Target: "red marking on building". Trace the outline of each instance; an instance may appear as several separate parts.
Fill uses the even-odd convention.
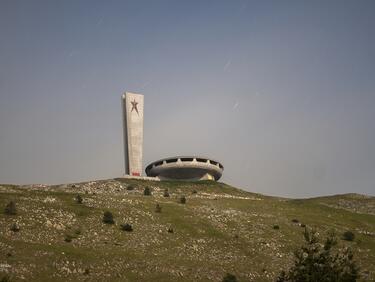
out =
[[[132,172],[132,176],[140,176],[140,173],[138,172]]]

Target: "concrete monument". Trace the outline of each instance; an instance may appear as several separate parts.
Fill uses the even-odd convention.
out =
[[[127,92],[122,95],[123,121],[124,148],[125,162],[125,174],[132,176],[141,176],[142,170],[143,144],[143,124],[144,102],[144,95]]]
[[[219,180],[222,175],[224,169],[223,165],[219,162],[214,160],[199,156],[178,156],[159,160],[152,163],[147,166],[145,170],[147,176],[157,178],[161,180],[188,180],[192,181],[197,180]]]

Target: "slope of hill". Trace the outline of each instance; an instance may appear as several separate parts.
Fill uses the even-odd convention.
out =
[[[0,206],[2,210],[11,200],[16,203],[17,215],[0,214],[0,276],[8,273],[13,281],[210,281],[220,281],[226,272],[234,273],[240,281],[273,281],[281,269],[286,269],[293,261],[293,251],[303,243],[303,226],[315,227],[322,237],[332,228],[340,236],[349,229],[357,236],[353,242],[339,240],[339,246],[352,246],[357,263],[361,266],[362,281],[375,279],[375,198],[352,194],[301,200],[282,199],[246,192],[221,183],[211,182],[157,182],[123,179],[114,179],[66,185],[47,186],[41,185],[18,186],[14,185],[0,185]],[[115,224],[104,224],[102,220],[104,211],[113,212]],[[121,224],[130,223],[134,231],[129,232],[121,230]],[[152,189],[152,196],[143,196],[146,185]],[[83,201],[80,205],[75,199],[77,193],[82,196]],[[178,203],[183,194],[186,198],[186,204]],[[161,206],[161,212],[154,211],[157,203]],[[163,197],[165,189],[169,191],[170,197]]]

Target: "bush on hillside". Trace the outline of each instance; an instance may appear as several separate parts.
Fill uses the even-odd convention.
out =
[[[273,229],[278,230],[280,229],[279,225],[273,225]]]
[[[160,203],[157,203],[155,208],[155,212],[157,213],[161,213],[162,209],[160,205],[158,204]]]
[[[222,281],[223,282],[236,282],[238,281],[235,275],[228,273],[224,276],[224,277]]]
[[[282,271],[277,280],[278,282],[291,281],[289,282],[302,281],[353,282],[359,278],[359,269],[356,265],[353,259],[353,254],[349,248],[341,249],[334,251],[333,249],[337,244],[336,236],[332,233],[328,235],[323,246],[319,241],[314,230],[312,231],[305,228],[304,237],[306,242],[302,247],[295,252],[295,263],[288,271]]]
[[[181,196],[179,200],[179,203],[184,204],[186,203],[186,197],[185,196]]]
[[[193,190],[192,193],[193,194],[197,194],[197,190]]]
[[[147,186],[146,186],[144,190],[144,193],[142,193],[146,196],[151,196],[152,195],[151,188]]]
[[[114,224],[113,214],[109,211],[105,211],[107,212],[104,212],[103,216],[103,220],[102,221],[106,224]]]
[[[343,233],[343,239],[347,241],[353,241],[355,239],[355,235],[354,233],[350,231],[347,231]]]
[[[70,234],[66,234],[64,240],[64,241],[69,243],[70,242],[75,238],[71,235]]]
[[[18,224],[17,223],[13,223],[10,228],[11,231],[15,232],[19,232],[20,230],[20,228]]]
[[[121,230],[129,232],[133,231],[133,229],[131,225],[127,223],[123,224],[119,227],[121,227]]]
[[[126,189],[126,190],[131,191],[135,189],[135,186],[131,184],[127,186]]]
[[[7,215],[16,215],[17,213],[17,211],[16,206],[14,201],[10,201],[6,206],[4,210],[4,213]]]
[[[295,223],[299,223],[299,220],[297,219],[292,219],[292,222]]]
[[[0,282],[11,282],[11,277],[7,274],[6,274],[0,278]]]
[[[82,199],[81,195],[78,194],[75,199],[78,204],[82,204],[83,202],[83,197]]]
[[[170,195],[168,190],[167,187],[164,191],[163,196],[166,197],[170,197]]]

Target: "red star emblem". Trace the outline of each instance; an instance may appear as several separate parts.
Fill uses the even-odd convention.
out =
[[[131,113],[134,109],[136,111],[139,116],[138,107],[137,109],[138,101],[137,103],[134,99],[133,101],[131,101],[132,106]]]

